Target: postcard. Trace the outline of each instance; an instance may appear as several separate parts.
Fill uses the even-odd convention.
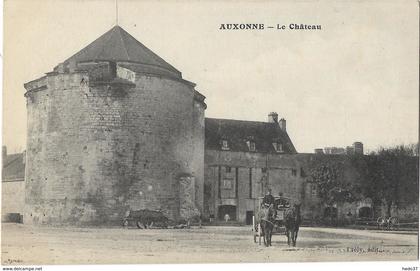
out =
[[[4,35],[1,262],[5,267],[64,265],[238,263],[413,261],[413,269],[418,259],[419,184],[419,16],[418,1],[153,1],[9,0],[4,2]]]

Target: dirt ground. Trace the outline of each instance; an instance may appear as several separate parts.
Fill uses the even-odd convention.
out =
[[[321,228],[301,227],[296,247],[288,247],[284,235],[273,235],[273,246],[268,248],[253,242],[251,227],[228,227],[220,226],[186,229],[162,229],[140,230],[136,228],[71,228],[31,227],[20,224],[2,224],[2,264],[7,265],[84,264],[131,264],[154,263],[200,263],[281,262],[306,261],[349,261],[382,260],[416,260],[418,256],[418,239],[417,232],[412,233],[404,232],[388,232],[372,230],[364,230]]]

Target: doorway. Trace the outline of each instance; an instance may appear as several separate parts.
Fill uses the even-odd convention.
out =
[[[252,220],[254,215],[254,212],[252,211],[246,211],[246,225],[250,225],[252,224]]]
[[[369,207],[361,207],[359,210],[359,218],[369,218],[373,217],[372,214],[372,209]]]
[[[232,205],[220,205],[218,209],[218,219],[220,220],[224,220],[225,215],[228,214],[229,216],[229,220],[236,220],[236,206]]]

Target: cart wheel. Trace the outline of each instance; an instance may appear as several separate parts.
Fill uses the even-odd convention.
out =
[[[377,220],[377,223],[378,229],[383,229],[384,226],[386,221],[385,220],[383,217],[379,217]]]
[[[129,223],[127,219],[123,220],[123,227],[128,227]]]
[[[389,229],[392,230],[398,229],[398,218],[396,217],[390,217],[389,220]]]
[[[139,221],[137,221],[136,224],[137,228],[142,229],[144,229],[145,228],[143,224]]]

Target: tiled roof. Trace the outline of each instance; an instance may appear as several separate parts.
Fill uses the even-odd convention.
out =
[[[131,62],[154,66],[160,67],[179,74],[180,72],[141,43],[138,41],[127,32],[119,26],[115,26],[107,32],[65,61],[64,63],[75,62],[105,61],[126,62]]]
[[[23,153],[19,153],[17,154],[13,154],[7,155],[7,156],[3,162],[2,177],[2,181],[4,181],[23,180],[25,175],[25,165],[23,162]]]
[[[205,149],[220,150],[222,149],[222,140],[227,140],[229,149],[231,151],[250,151],[246,141],[250,140],[255,142],[255,151],[267,153],[267,152],[276,153],[276,150],[274,149],[273,142],[277,142],[283,145],[283,153],[297,153],[295,148],[286,131],[282,130],[277,123],[260,122],[224,119],[205,118]]]

